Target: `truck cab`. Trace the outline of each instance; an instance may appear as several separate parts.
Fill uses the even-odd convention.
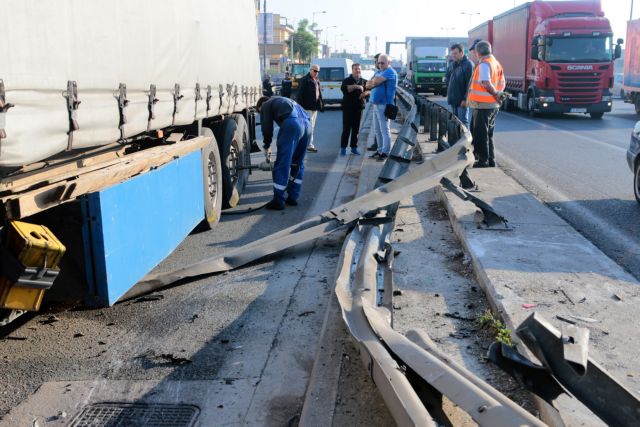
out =
[[[590,113],[593,118],[600,118],[606,112],[611,111],[612,103],[613,71],[613,60],[620,56],[621,38],[615,46],[610,26],[606,18],[585,14],[585,16],[556,17],[542,21],[537,27],[532,39],[530,55],[531,65],[527,71],[527,76],[530,83],[527,110],[531,111],[585,113]]]
[[[413,66],[413,82],[416,91],[425,92],[432,92],[435,94],[445,95],[447,90],[446,77],[448,62],[445,58],[425,57],[423,58],[417,58]]]

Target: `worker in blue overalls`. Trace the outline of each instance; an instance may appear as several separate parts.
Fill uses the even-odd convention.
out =
[[[272,171],[274,191],[274,198],[266,205],[266,209],[283,210],[285,205],[296,206],[300,195],[304,171],[304,158],[310,138],[310,122],[307,114],[302,107],[292,100],[284,97],[272,96],[258,99],[256,109],[260,113],[263,138],[263,149],[269,158],[273,132],[273,121],[277,123],[279,127],[276,144],[277,150],[276,160]]]

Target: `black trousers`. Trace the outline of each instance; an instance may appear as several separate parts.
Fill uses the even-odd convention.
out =
[[[473,123],[471,132],[473,140],[474,154],[479,163],[484,164],[495,165],[494,144],[494,139],[493,137],[496,117],[498,112],[498,108],[490,109],[477,109],[473,108]]]
[[[341,139],[341,148],[346,148],[349,140],[349,136],[351,136],[351,141],[350,146],[353,148],[357,147],[358,141],[358,136],[360,123],[362,112],[362,108],[347,107],[343,107],[343,129]]]

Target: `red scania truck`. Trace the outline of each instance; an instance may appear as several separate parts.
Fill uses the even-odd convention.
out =
[[[494,54],[503,66],[506,82],[506,89],[511,98],[502,106],[506,109],[516,106],[534,116],[540,113],[585,113],[596,119],[601,118],[605,112],[611,111],[612,101],[610,90],[613,86],[613,60],[620,57],[622,38],[614,44],[610,23],[603,13],[600,0],[579,1],[532,1],[507,11],[469,31],[469,43],[478,38],[490,40]]]

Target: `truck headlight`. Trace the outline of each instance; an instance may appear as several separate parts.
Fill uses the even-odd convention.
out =
[[[602,99],[603,102],[612,101],[612,96],[610,95],[604,95],[603,94]]]
[[[633,137],[640,140],[640,121],[638,121],[635,125],[635,126],[632,132]]]
[[[540,96],[539,99],[540,103],[541,102],[551,103],[555,101],[554,97],[550,97]]]

